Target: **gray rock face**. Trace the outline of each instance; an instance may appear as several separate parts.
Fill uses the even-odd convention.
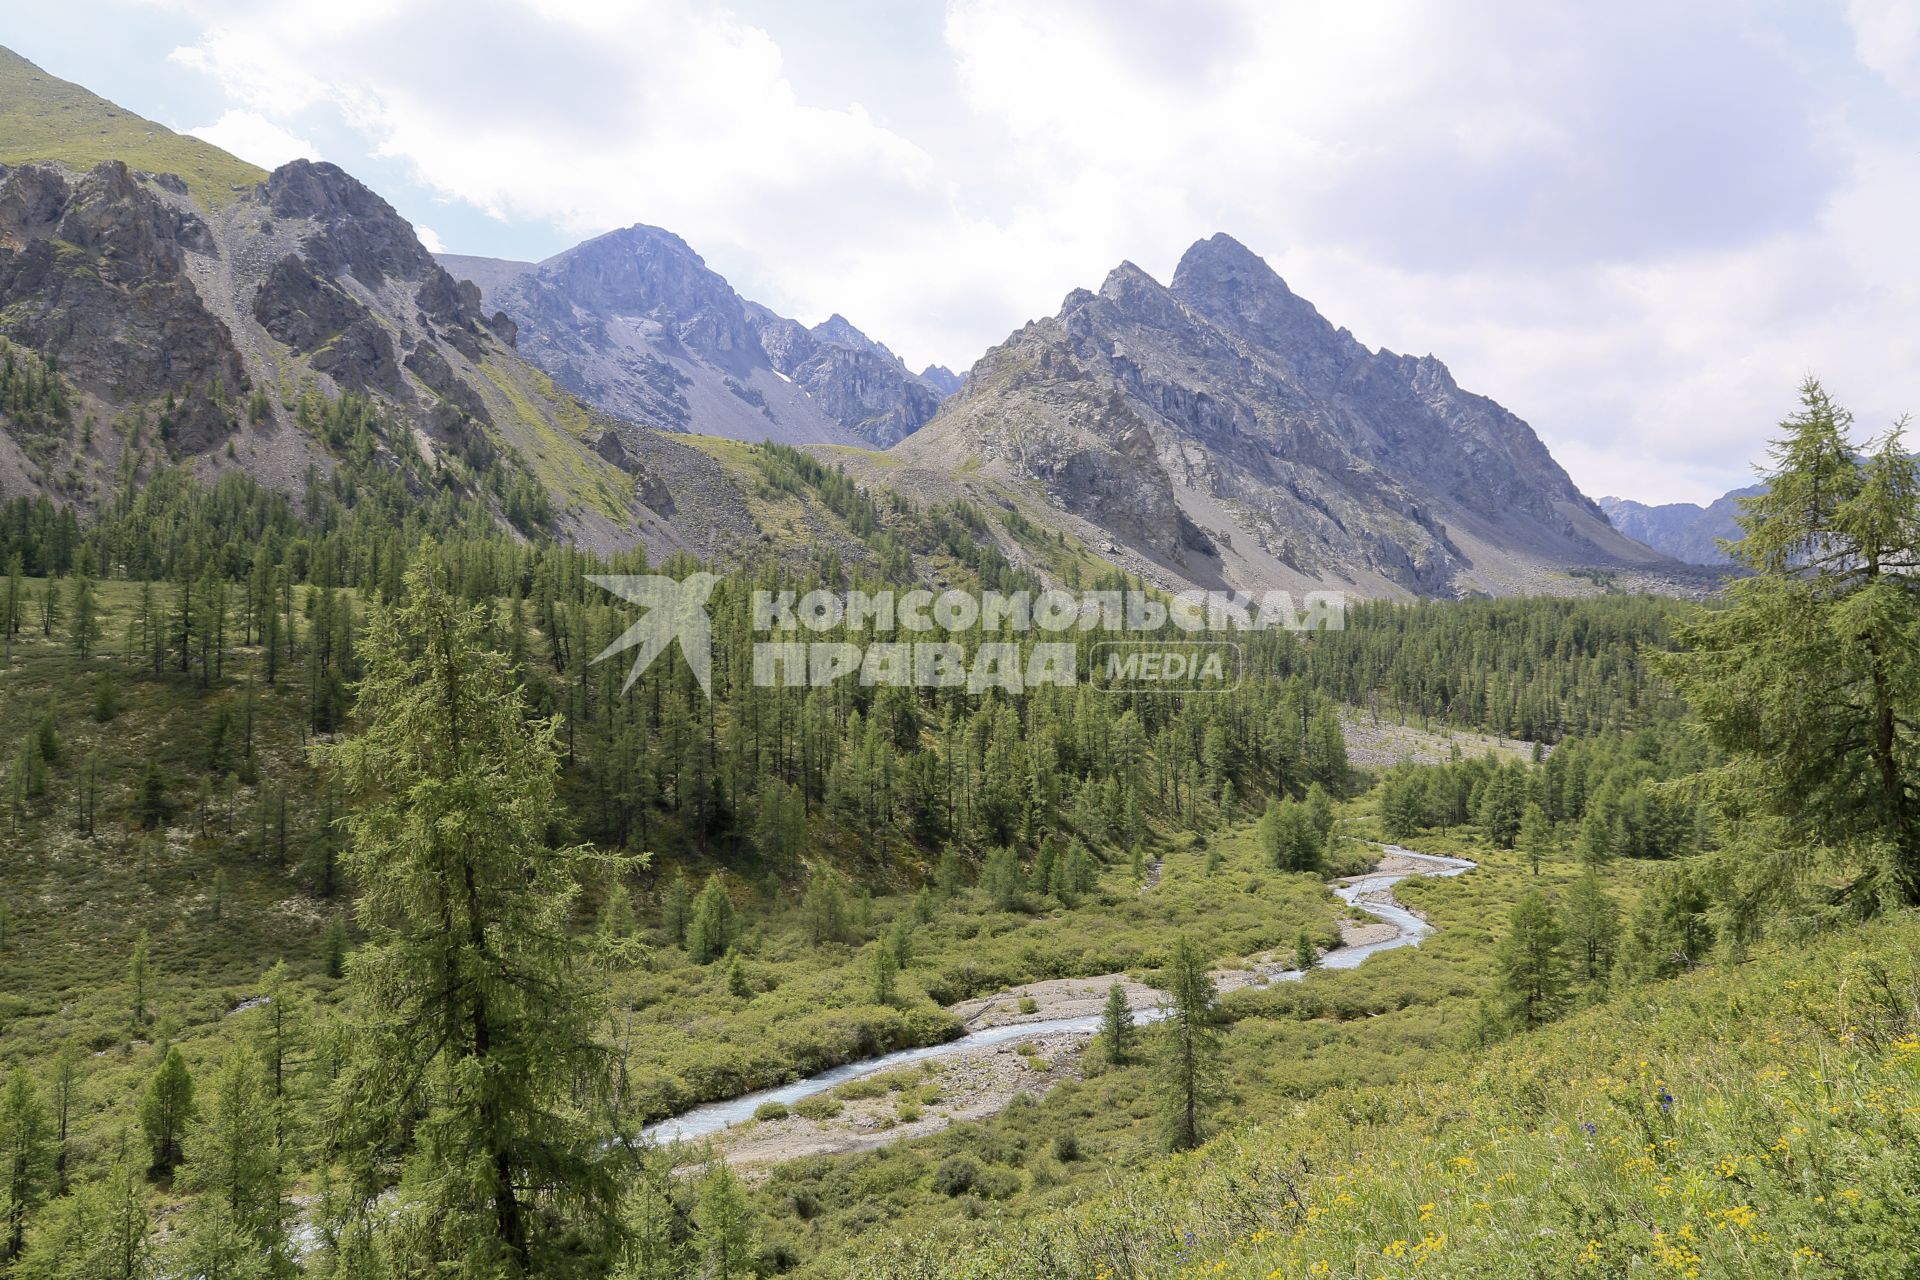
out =
[[[930,365],[919,373],[920,380],[933,388],[943,399],[958,392],[964,384],[964,377],[941,365]]]
[[[1738,540],[1744,535],[1736,520],[1740,512],[1740,499],[1760,495],[1766,486],[1756,485],[1733,490],[1705,506],[1689,503],[1651,505],[1611,496],[1599,498],[1599,504],[1617,530],[1685,563],[1704,565],[1725,565],[1732,561],[1718,545],[1718,539]]]
[[[188,254],[212,250],[212,236],[204,220],[162,201],[118,162],[110,162],[75,177],[48,166],[26,165],[0,173],[0,334],[56,359],[62,372],[80,388],[116,402],[212,389],[235,394],[247,385],[246,371],[228,326],[209,309],[188,276]],[[191,438],[209,443],[225,434],[202,422]]]
[[[1461,390],[1438,359],[1371,351],[1295,294],[1263,261],[1229,237],[1218,235],[1189,249],[1168,288],[1128,262],[1113,270],[1098,293],[1076,289],[1056,317],[1031,323],[984,357],[934,421],[899,447],[905,457],[951,467],[971,458],[1040,484],[1054,500],[1179,580],[1205,585],[1340,585],[1429,595],[1520,589],[1557,566],[1659,562],[1660,556],[1616,534],[1524,422],[1491,400]]]
[[[90,504],[117,475],[117,456],[137,433],[142,450],[157,441],[164,457],[210,470],[238,466],[270,486],[298,493],[309,468],[330,466],[329,445],[292,422],[289,391],[356,392],[384,405],[382,448],[393,462],[448,450],[481,469],[511,449],[551,448],[584,413],[553,398],[542,377],[511,352],[512,322],[482,313],[478,288],[450,277],[388,204],[335,166],[296,161],[216,207],[197,203],[186,184],[173,176],[136,173],[117,160],[80,173],[56,162],[0,168],[0,335],[51,360],[84,398],[86,417],[131,425],[40,445],[46,464],[25,479]]]
[[[677,235],[644,225],[605,234],[536,265],[448,255],[442,263],[478,287],[488,307],[499,307],[516,327],[520,349],[566,388],[611,414],[649,426],[677,431],[786,442],[891,445],[930,419],[945,393],[908,371],[896,356],[838,315],[811,329],[742,298]]]

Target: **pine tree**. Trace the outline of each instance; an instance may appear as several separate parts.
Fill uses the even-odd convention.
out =
[[[1130,1061],[1135,1033],[1133,1013],[1123,984],[1116,980],[1111,984],[1102,1013],[1101,1034],[1106,1061],[1111,1065],[1124,1065]]]
[[[730,960],[727,975],[728,994],[737,999],[744,999],[752,996],[752,988],[742,959],[736,951]]]
[[[1320,966],[1320,958],[1318,949],[1311,935],[1304,929],[1297,934],[1295,948],[1295,970],[1304,974]]]
[[[719,873],[713,873],[694,902],[686,932],[686,945],[689,956],[697,963],[705,964],[717,959],[731,947],[737,932],[737,918],[735,908]]]
[[[1577,979],[1590,988],[1604,983],[1614,964],[1621,928],[1619,907],[1602,886],[1597,872],[1590,866],[1575,883],[1568,896],[1565,914],[1567,943]]]
[[[197,1114],[194,1082],[177,1045],[168,1048],[160,1066],[150,1080],[140,1106],[139,1118],[149,1154],[149,1171],[157,1176],[166,1176],[182,1160],[184,1138],[189,1124]]]
[[[24,1067],[15,1067],[0,1094],[0,1266],[19,1258],[24,1248],[27,1224],[36,1210],[46,1201],[54,1181],[54,1151],[48,1135],[45,1110],[31,1079]]]
[[[1531,1030],[1557,1017],[1565,1009],[1567,980],[1561,929],[1550,902],[1536,890],[1525,895],[1510,913],[1508,933],[1495,949],[1496,986],[1505,1016],[1512,1025]]]
[[[1764,492],[1744,502],[1743,537],[1726,548],[1751,574],[1729,581],[1730,607],[1707,612],[1679,632],[1684,648],[1661,663],[1728,761],[1711,775],[1722,796],[1740,809],[1772,815],[1784,825],[1789,856],[1779,860],[1782,879],[1793,873],[1792,846],[1823,847],[1850,853],[1862,870],[1854,891],[1868,903],[1920,903],[1920,635],[1920,479],[1896,425],[1863,457],[1850,437],[1851,417],[1812,379],[1801,388],[1801,409],[1784,423]]]
[[[9,1280],[142,1280],[151,1274],[151,1217],[145,1188],[137,1170],[123,1157],[111,1163],[105,1175],[52,1202],[38,1216],[22,1257],[15,1265]]]
[[[881,1005],[891,1004],[895,998],[899,962],[888,939],[883,938],[874,945],[870,965],[873,1002]]]
[[[700,1182],[693,1244],[703,1264],[702,1276],[710,1280],[731,1280],[753,1274],[754,1229],[751,1208],[740,1184],[724,1161],[716,1161]]]
[[[1171,1010],[1162,1028],[1159,1067],[1164,1103],[1164,1136],[1168,1150],[1192,1150],[1202,1142],[1205,1113],[1217,1095],[1221,1078],[1219,1032],[1216,1026],[1216,993],[1202,953],[1191,939],[1183,935],[1177,940],[1169,963],[1158,984],[1169,995]]]
[[[261,1139],[277,1127],[269,1084],[252,1052],[243,1046],[230,1048],[200,1117],[187,1131],[178,1183],[199,1196],[188,1216],[182,1249],[185,1274],[209,1275],[221,1272],[214,1261],[234,1255],[263,1262],[270,1273],[285,1269],[290,1260],[285,1225],[285,1187],[276,1143]]]
[[[338,1149],[347,1156],[398,1145],[411,1171],[408,1196],[375,1229],[405,1268],[523,1276],[540,1273],[554,1239],[603,1239],[615,1229],[617,1199],[598,1133],[581,1119],[575,1104],[610,1088],[608,1056],[594,1043],[601,1002],[584,978],[588,946],[567,928],[582,853],[551,848],[546,833],[559,823],[557,722],[532,719],[506,656],[484,647],[485,610],[460,607],[449,593],[447,565],[430,543],[407,570],[404,604],[374,613],[366,633],[362,695],[369,713],[361,736],[315,749],[352,804],[346,864],[360,891],[359,912],[368,934],[351,967],[353,1034],[333,1117]],[[369,1193],[373,1171],[358,1168]]]

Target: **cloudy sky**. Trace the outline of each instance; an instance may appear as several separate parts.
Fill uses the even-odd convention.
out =
[[[1164,280],[1189,242],[1223,229],[1261,253],[1299,292],[1369,345],[1441,356],[1460,381],[1525,415],[1588,493],[1700,501],[1742,482],[1803,375],[1817,373],[1876,430],[1920,397],[1920,0],[1618,0],[1606,5],[1510,0],[748,0],[726,8],[669,0],[71,0],[12,11],[0,39],[53,72],[268,166],[302,154],[333,160],[370,182],[447,250],[536,259],[607,228],[645,221],[678,231],[745,294],[809,322],[839,310],[910,361],[965,367],[986,347],[1128,258]]]

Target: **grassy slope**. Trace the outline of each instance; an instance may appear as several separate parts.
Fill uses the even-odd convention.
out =
[[[103,608],[102,653],[80,663],[62,638],[40,639],[36,605],[28,635],[13,644],[12,665],[0,670],[0,755],[10,776],[20,745],[48,707],[55,711],[62,750],[42,796],[30,801],[26,823],[7,832],[0,858],[0,898],[9,921],[0,948],[0,1068],[25,1063],[44,1070],[56,1045],[71,1037],[85,1053],[83,1103],[77,1122],[77,1157],[83,1165],[112,1145],[155,1061],[155,1042],[178,1041],[195,1068],[215,1062],[228,1037],[250,1032],[259,1015],[228,1016],[276,959],[286,959],[298,987],[325,1001],[334,987],[322,975],[321,936],[332,913],[346,906],[317,896],[315,871],[305,857],[317,810],[302,746],[299,666],[282,667],[283,684],[256,694],[255,744],[264,785],[287,788],[291,850],[287,867],[254,845],[254,787],[236,788],[232,835],[218,800],[208,835],[201,836],[193,809],[215,708],[226,703],[240,716],[243,673],[258,669],[257,649],[230,657],[225,685],[207,693],[189,677],[138,675],[118,656],[139,588],[110,581],[97,587]],[[128,817],[149,755],[159,762],[176,812],[175,825],[163,834],[140,833]],[[137,1030],[131,1023],[126,967],[140,931],[151,933],[150,1023]],[[77,833],[78,789],[89,754],[99,759],[99,808],[93,839]],[[95,681],[111,672],[121,706],[104,724],[93,717]],[[213,885],[224,871],[227,894],[216,915]]]
[[[929,1249],[865,1249],[844,1275],[953,1277],[1176,1276],[1442,1276],[1537,1277],[1896,1276],[1920,1251],[1920,1058],[1915,999],[1920,996],[1920,920],[1908,916],[1665,984],[1629,990],[1565,1023],[1386,1088],[1337,1088],[1307,1103],[1266,1109],[1259,1125],[1125,1177],[1103,1195],[1032,1224],[945,1234]]]
[[[1151,970],[1180,932],[1190,933],[1222,961],[1292,944],[1302,928],[1331,943],[1338,913],[1314,877],[1261,871],[1249,829],[1230,837],[1219,869],[1209,875],[1197,851],[1173,855],[1160,886],[1138,894],[1123,863],[1105,868],[1097,896],[1071,911],[1044,899],[1035,914],[996,912],[975,891],[946,906],[913,934],[914,960],[901,977],[897,1007],[883,1007],[870,1000],[870,950],[863,944],[811,946],[796,915],[757,901],[742,951],[755,994],[745,999],[728,995],[726,965],[695,966],[676,948],[661,947],[648,966],[614,976],[619,1004],[637,1010],[631,1068],[642,1083],[642,1103],[661,1114],[697,1099],[725,1096],[784,1081],[797,1063],[812,1070],[895,1046],[943,1039],[953,1026],[928,993],[945,1002],[1041,979]],[[876,900],[874,934],[912,903],[904,893]]]
[[[249,186],[266,178],[265,172],[204,141],[179,134],[129,112],[73,84],[56,78],[9,50],[0,47],[0,163],[13,164],[38,160],[57,161],[83,171],[107,160],[119,159],[140,170],[180,175],[199,200],[216,206],[230,199],[236,186]]]
[[[835,1277],[874,1263],[873,1232],[884,1222],[909,1235],[950,1231],[977,1238],[981,1221],[997,1221],[1013,1241],[1027,1241],[1024,1224],[1101,1193],[1118,1179],[1164,1162],[1157,1124],[1162,1090],[1151,1060],[1108,1069],[1095,1056],[1082,1061],[1085,1077],[994,1118],[869,1154],[800,1160],[774,1171],[759,1193],[767,1234],[805,1257],[804,1276]],[[1210,1118],[1215,1130],[1294,1110],[1318,1096],[1348,1097],[1350,1089],[1397,1086],[1425,1071],[1455,1062],[1473,1035],[1478,1000],[1493,979],[1492,950],[1513,904],[1532,888],[1560,895],[1579,873],[1579,864],[1565,852],[1547,856],[1537,877],[1523,854],[1489,849],[1468,831],[1430,841],[1435,852],[1459,852],[1480,860],[1480,867],[1464,877],[1405,881],[1396,892],[1439,927],[1421,947],[1377,954],[1357,971],[1323,971],[1300,983],[1233,992],[1222,1001],[1232,1024],[1224,1042],[1224,1091]],[[1302,880],[1324,902],[1312,877],[1279,876],[1262,871],[1252,823],[1215,837],[1223,857],[1214,892],[1195,901],[1201,909],[1233,912],[1235,883]],[[942,1161],[961,1155],[977,1163],[994,1189],[987,1197],[941,1195],[931,1183]],[[1179,922],[1219,959],[1248,953],[1250,938],[1219,935],[1190,912]],[[1606,880],[1616,899],[1629,909],[1652,866],[1622,861],[1607,868]],[[1202,852],[1170,854],[1164,885],[1206,883]],[[1364,837],[1375,834],[1375,794],[1344,806],[1343,829]],[[1054,1139],[1071,1133],[1079,1150],[1071,1162],[1056,1157]],[[1153,936],[1172,937],[1171,922]],[[793,1205],[809,1206],[803,1220]]]

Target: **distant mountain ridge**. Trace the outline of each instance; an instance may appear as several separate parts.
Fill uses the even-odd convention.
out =
[[[1765,493],[1766,485],[1752,485],[1728,492],[1705,506],[1689,503],[1650,505],[1614,496],[1601,497],[1599,504],[1613,525],[1623,533],[1683,562],[1702,565],[1725,565],[1733,562],[1717,543],[1720,538],[1735,541],[1745,536],[1736,519],[1741,513],[1741,500]]]
[[[894,449],[904,460],[947,471],[974,464],[1042,486],[1056,504],[1107,532],[1113,551],[1137,555],[1139,566],[1176,581],[1242,587],[1323,585],[1428,595],[1552,589],[1570,567],[1664,567],[1664,557],[1616,532],[1521,420],[1492,400],[1460,390],[1441,361],[1368,349],[1291,291],[1264,261],[1229,236],[1217,235],[1192,246],[1165,287],[1129,262],[1114,269],[1098,292],[1074,290],[1055,317],[1030,323],[987,354],[931,423]]]
[[[569,390],[609,413],[657,429],[795,444],[822,443],[887,448],[932,418],[953,377],[914,375],[891,351],[837,314],[810,328],[739,296],[681,237],[660,228],[637,224],[592,239],[536,264],[447,254],[440,260],[451,272],[477,283],[488,306],[502,308],[518,325],[523,352]]]

